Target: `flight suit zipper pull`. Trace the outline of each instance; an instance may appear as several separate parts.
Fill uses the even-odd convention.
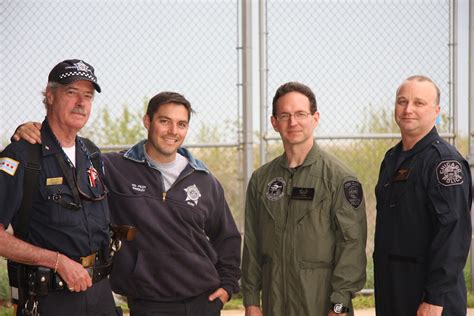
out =
[[[162,195],[162,200],[165,201],[166,199],[166,197],[167,193],[165,192],[163,192]]]

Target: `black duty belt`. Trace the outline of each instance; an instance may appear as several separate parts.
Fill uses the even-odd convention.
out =
[[[35,289],[38,294],[43,295],[47,294],[49,292],[54,291],[67,290],[67,284],[62,280],[60,276],[51,269],[42,267],[34,267],[29,270],[28,274],[35,279]],[[110,274],[112,267],[112,262],[104,264],[96,264],[91,267],[84,267],[89,274],[92,280],[93,285],[94,284],[99,282]]]

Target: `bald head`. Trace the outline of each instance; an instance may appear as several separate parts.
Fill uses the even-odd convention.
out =
[[[428,77],[421,75],[413,75],[415,76],[411,76],[404,80],[404,81],[398,88],[396,94],[396,98],[397,100],[400,90],[404,84],[408,81],[427,82],[431,84],[436,93],[435,104],[433,105],[439,105],[440,103],[440,91],[437,85]]]

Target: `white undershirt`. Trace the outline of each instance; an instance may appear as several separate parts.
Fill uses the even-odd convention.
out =
[[[162,175],[165,191],[169,191],[168,190],[176,180],[188,164],[188,159],[177,152],[175,160],[169,163],[159,163],[150,158],[145,150],[145,155],[150,164],[152,165],[160,171]]]
[[[75,144],[71,147],[62,147],[63,150],[66,154],[74,166],[75,166],[75,161],[76,163],[75,157],[76,159],[75,150]]]

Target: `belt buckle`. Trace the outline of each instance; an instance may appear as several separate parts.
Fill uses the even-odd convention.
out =
[[[81,259],[82,266],[85,268],[93,267],[95,263],[96,257],[96,253],[93,253],[93,254],[83,257],[79,258]]]

